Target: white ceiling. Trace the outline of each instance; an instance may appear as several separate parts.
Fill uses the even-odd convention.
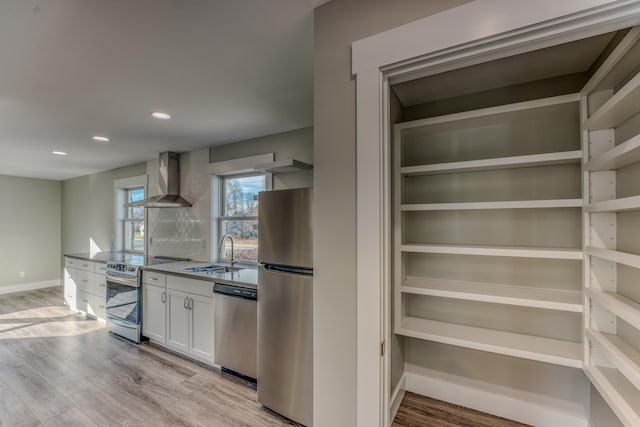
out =
[[[60,180],[156,158],[159,151],[172,150],[182,152],[308,126],[313,121],[313,8],[327,0],[1,0],[0,8],[0,174]],[[152,119],[148,113],[153,110],[168,111],[174,116],[169,122]],[[100,143],[92,141],[92,135],[108,135],[112,142]],[[67,156],[52,155],[53,150],[68,152]]]

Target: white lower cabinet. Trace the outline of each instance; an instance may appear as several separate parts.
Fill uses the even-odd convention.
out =
[[[207,297],[196,295],[190,295],[189,314],[189,353],[197,358],[211,362],[213,362],[214,356],[214,302],[213,297]]]
[[[166,310],[167,292],[165,286],[159,286],[143,283],[142,292],[142,306],[143,320],[142,325],[143,331],[143,335],[154,341],[162,344],[166,344]]]
[[[155,342],[176,351],[209,364],[214,364],[214,301],[211,282],[144,271],[143,276],[142,304],[143,312],[143,335]]]
[[[65,258],[64,282],[64,298],[71,310],[79,311],[89,316],[104,321],[106,317],[106,275],[105,277],[106,266],[104,263],[94,262],[68,257]]]
[[[184,292],[173,289],[167,289],[167,315],[168,319],[167,338],[167,346],[176,350],[187,353],[189,352],[189,311],[188,307],[189,299],[189,294]]]

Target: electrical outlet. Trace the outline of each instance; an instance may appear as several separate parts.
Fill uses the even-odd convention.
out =
[[[19,273],[19,277],[22,278],[26,277],[25,276],[25,272],[24,271],[20,271]]]

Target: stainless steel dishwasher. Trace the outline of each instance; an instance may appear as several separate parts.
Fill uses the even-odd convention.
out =
[[[215,283],[213,289],[215,302],[214,327],[214,359],[216,364],[220,365],[223,369],[237,373],[255,380],[257,376],[257,289],[240,286],[219,283]]]

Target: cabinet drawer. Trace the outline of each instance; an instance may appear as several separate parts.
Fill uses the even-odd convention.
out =
[[[165,287],[166,283],[166,275],[164,274],[151,271],[142,271],[142,277],[143,283],[152,285]]]
[[[76,283],[78,290],[92,294],[94,293],[93,288],[93,273],[86,271],[78,271],[76,278]]]
[[[198,295],[212,297],[213,295],[213,282],[194,279],[184,278],[184,277],[168,275],[167,278],[167,288],[173,289]]]
[[[76,260],[76,268],[80,269],[80,270],[93,272],[94,266],[93,267],[93,262],[84,260]]]
[[[105,275],[106,273],[106,263],[95,262],[93,263],[94,267],[94,270],[93,270],[95,273]]]
[[[97,318],[102,319],[106,319],[106,298],[95,296],[94,299],[95,314]]]
[[[70,268],[77,268],[77,264],[78,260],[74,258],[65,257],[65,267]]]
[[[93,273],[93,292],[96,297],[106,298],[106,276],[101,274]]]

